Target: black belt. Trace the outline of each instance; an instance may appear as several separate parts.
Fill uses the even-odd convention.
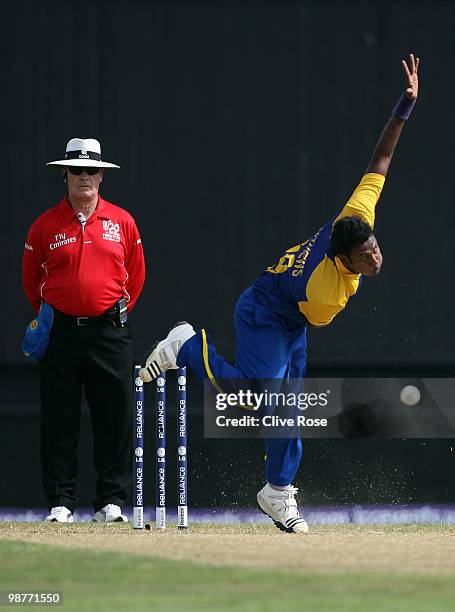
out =
[[[81,316],[67,315],[59,311],[54,308],[54,316],[56,320],[60,320],[79,327],[84,327],[98,324],[104,321],[108,321],[116,327],[123,327],[128,319],[124,305],[120,303],[125,301],[121,299],[113,308],[109,309],[99,316]]]

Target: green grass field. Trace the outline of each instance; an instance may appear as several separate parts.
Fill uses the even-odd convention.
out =
[[[127,525],[57,525],[0,523],[0,590],[63,591],[65,610],[181,610],[196,611],[213,610],[278,611],[282,610],[363,611],[453,611],[455,598],[455,553],[447,559],[445,551],[455,548],[455,529],[451,527],[426,527],[328,526],[313,529],[313,536],[295,536],[277,533],[267,526],[196,526],[187,533],[179,533],[174,527],[164,534],[153,532],[136,532]],[[405,565],[396,549],[401,546],[417,546],[418,556]],[[447,567],[437,551],[440,541],[443,546]],[[428,571],[419,562],[427,557]],[[387,570],[387,555],[391,561]],[[379,547],[381,555],[374,552]],[[345,562],[335,562],[346,557]]]

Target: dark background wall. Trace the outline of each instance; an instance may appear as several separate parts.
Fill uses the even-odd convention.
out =
[[[310,334],[310,364],[318,369],[375,367],[453,373],[454,357],[452,333],[454,291],[452,279],[455,216],[452,193],[454,118],[455,5],[450,2],[156,2],[24,0],[3,2],[0,22],[2,213],[0,236],[3,265],[2,336],[0,355],[2,398],[0,426],[5,437],[15,436],[15,426],[9,419],[19,383],[27,415],[36,414],[38,400],[36,377],[19,351],[23,330],[32,313],[21,289],[20,270],[24,239],[33,219],[60,200],[65,189],[56,171],[45,167],[45,162],[61,158],[70,137],[95,137],[101,141],[104,159],[119,163],[121,170],[106,172],[102,194],[132,212],[141,231],[148,265],[147,285],[132,317],[136,333],[135,356],[138,361],[152,340],[163,335],[171,322],[184,318],[209,329],[221,353],[233,359],[234,342],[232,315],[237,296],[289,246],[307,238],[343,204],[362,175],[379,133],[403,87],[400,59],[413,50],[421,57],[421,97],[397,150],[378,211],[377,233],[386,259],[381,276],[366,283],[358,297],[331,327]]]

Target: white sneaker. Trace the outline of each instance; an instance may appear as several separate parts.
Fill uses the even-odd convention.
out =
[[[193,328],[188,322],[178,322],[170,331],[167,337],[156,344],[146,361],[145,367],[140,369],[140,377],[143,382],[150,382],[159,376],[164,370],[177,369],[178,366],[176,362],[179,350],[186,341],[196,334]]]
[[[100,510],[95,513],[94,517],[93,522],[128,522],[128,518],[121,513],[121,509],[118,505],[112,504],[107,504]]]
[[[52,507],[49,515],[45,519],[45,521],[50,522],[69,523],[73,523],[73,515],[69,509],[63,506],[59,506],[57,507]]]
[[[261,510],[272,519],[274,523],[279,529],[288,533],[308,533],[308,526],[305,520],[300,517],[295,496],[298,489],[290,485],[288,489],[284,490],[275,490],[268,483],[257,493],[257,501]]]

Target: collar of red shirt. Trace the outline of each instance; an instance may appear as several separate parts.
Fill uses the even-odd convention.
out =
[[[60,208],[66,220],[70,221],[75,218],[76,214],[69,201],[66,194],[60,203]],[[95,215],[99,218],[108,218],[105,211],[106,207],[106,201],[100,196],[98,196],[98,201],[97,206],[92,216],[93,218]]]

